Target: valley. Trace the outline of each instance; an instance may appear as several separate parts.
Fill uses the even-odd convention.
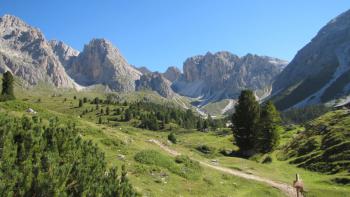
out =
[[[17,86],[16,91],[18,97],[16,101],[9,101],[0,103],[1,113],[7,113],[11,116],[37,116],[47,119],[51,117],[57,117],[66,122],[75,122],[82,131],[79,135],[85,140],[90,140],[98,145],[105,155],[108,166],[120,166],[125,164],[128,172],[128,176],[137,191],[147,196],[161,196],[165,194],[176,197],[180,192],[182,196],[214,196],[220,194],[220,196],[230,196],[234,190],[235,196],[292,196],[287,193],[296,174],[300,174],[305,184],[306,196],[344,196],[350,191],[350,187],[334,184],[331,180],[337,177],[349,177],[345,174],[326,175],[299,168],[289,163],[290,160],[283,161],[278,159],[284,145],[292,139],[283,137],[297,134],[297,130],[292,130],[282,134],[281,146],[269,156],[273,157],[271,163],[260,163],[264,156],[258,157],[256,161],[223,155],[220,151],[228,151],[238,149],[232,143],[232,135],[228,129],[221,129],[217,131],[201,132],[191,129],[182,128],[158,131],[144,130],[133,126],[133,120],[126,122],[122,121],[117,124],[110,122],[98,123],[100,109],[105,109],[109,105],[101,104],[99,110],[95,109],[95,104],[84,103],[82,110],[78,108],[79,99],[86,97],[90,100],[95,97],[106,98],[106,94],[96,91],[87,91],[79,92],[68,90],[51,91],[44,88],[36,88],[33,94]],[[195,171],[192,177],[184,177],[167,166],[155,163],[151,165],[140,163],[135,160],[135,155],[146,150],[155,151],[174,165],[179,165],[172,158],[179,153],[199,162],[201,166],[199,176]],[[167,140],[167,135],[173,131],[177,137],[177,143],[173,144]],[[209,146],[212,153],[203,153],[196,149],[203,145]],[[93,112],[79,117],[84,108],[94,108]],[[25,111],[30,107],[38,113],[33,115]],[[139,94],[135,95],[131,94],[124,98],[141,98]],[[285,189],[277,184],[285,184]]]
[[[60,40],[52,39],[52,33],[46,38],[42,30],[11,14],[4,14],[0,20],[0,196],[87,196],[202,197],[266,197],[294,196],[305,197],[350,197],[350,9],[327,22],[311,40],[288,61],[270,56],[247,53],[241,55],[225,50],[203,52],[203,48],[195,55],[182,56],[177,47],[177,53],[169,54],[168,48],[158,54],[146,55],[148,51],[135,50],[141,60],[165,60],[182,57],[182,67],[172,66],[162,67],[163,71],[154,71],[145,66],[131,64],[115,45],[115,38],[99,38],[95,35],[106,35],[107,30],[82,39],[75,35],[81,47],[79,51]],[[243,45],[247,48],[263,36],[267,41],[270,35],[259,34],[255,40],[244,34],[250,40]],[[200,31],[191,40],[216,29],[205,25],[205,31],[194,29],[190,31]],[[94,32],[114,25],[104,24],[101,19]],[[146,49],[151,51],[165,43],[153,43]],[[197,45],[187,44],[196,49],[211,40],[203,40]],[[63,30],[75,34],[73,30],[67,28]],[[139,32],[147,34],[148,27]],[[124,46],[130,58],[130,49]],[[266,51],[272,44],[265,45]],[[137,42],[132,39],[131,46]]]

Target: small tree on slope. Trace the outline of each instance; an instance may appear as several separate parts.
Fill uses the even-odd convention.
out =
[[[14,100],[15,98],[14,94],[13,85],[14,79],[11,73],[12,72],[6,71],[3,75],[2,85],[1,100],[5,101],[8,100]]]

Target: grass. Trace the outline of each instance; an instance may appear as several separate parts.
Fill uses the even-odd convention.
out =
[[[341,176],[341,178],[333,178],[337,183],[339,179],[342,184],[346,182],[346,178],[350,184],[350,130],[349,132],[350,124],[350,118],[348,110],[339,110],[330,112],[316,119],[308,124],[305,131],[296,136],[288,145],[287,143],[283,150],[283,154],[293,158],[289,162],[310,170]]]
[[[306,196],[346,196],[350,191],[350,186],[334,184],[333,179],[339,177],[343,177],[343,174],[332,175],[328,175],[310,171],[298,167],[289,163],[289,160],[281,161],[277,159],[277,155],[281,153],[281,149],[276,151],[270,155],[272,162],[266,164],[258,163],[255,161],[234,157],[229,157],[219,154],[212,158],[208,158],[199,153],[195,149],[196,144],[202,144],[206,143],[212,147],[219,149],[231,147],[233,149],[237,148],[231,144],[231,136],[218,137],[215,132],[205,133],[184,133],[178,134],[179,143],[175,145],[172,145],[173,148],[184,153],[192,158],[201,159],[210,162],[214,159],[218,161],[219,165],[253,174],[269,178],[273,180],[290,183],[295,179],[295,174],[298,173],[304,181],[307,192]],[[281,135],[294,136],[303,129],[298,127]],[[344,176],[348,177],[350,176],[346,175]]]
[[[171,172],[187,179],[193,180],[197,180],[200,176],[202,170],[198,162],[193,161],[191,160],[187,157],[180,157],[176,158],[176,160],[157,151],[153,150],[145,150],[138,152],[134,157],[137,162],[144,164],[152,165],[165,168],[169,170]]]

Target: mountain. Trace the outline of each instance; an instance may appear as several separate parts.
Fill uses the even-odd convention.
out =
[[[17,17],[9,15],[5,15],[0,18],[0,72],[4,72],[8,70],[25,81],[30,85],[36,85],[40,83],[45,83],[53,85],[57,87],[70,88],[76,87],[76,85],[72,79],[67,75],[63,66],[59,59],[55,54],[50,44],[39,30],[28,25]]]
[[[213,54],[209,52],[203,56],[201,55],[188,58],[184,63],[183,68],[183,73],[173,84],[172,86],[176,93],[190,97],[203,99],[205,102],[222,100],[223,99],[234,99],[238,97],[242,89],[253,89],[258,97],[263,98],[270,94],[272,82],[288,62],[274,58],[249,54],[242,57],[224,51]]]
[[[301,49],[290,63],[277,78],[273,85],[273,99],[279,109],[287,109],[293,107],[301,107],[312,104],[328,102],[346,96],[350,94],[350,10],[332,20],[318,32],[318,33],[305,47]]]
[[[72,78],[78,83],[82,85],[87,86],[98,84],[103,84],[108,86],[111,90],[115,91],[119,91],[126,92],[135,90],[135,81],[139,79],[142,74],[141,72],[137,70],[129,64],[127,62],[121,54],[118,49],[113,46],[110,42],[104,39],[94,39],[89,42],[89,44],[85,45],[83,51],[73,60],[71,65],[67,71]]]
[[[168,67],[166,71],[163,74],[164,77],[170,81],[173,82],[178,79],[181,75],[181,72],[177,67],[171,66],[172,67]]]
[[[253,89],[259,98],[264,98],[270,94],[272,82],[284,67],[287,62],[274,58],[249,54],[241,58],[228,52],[209,53],[188,58],[183,65],[183,74],[177,67],[169,67],[165,73],[152,72],[145,67],[136,68],[128,63],[117,48],[110,42],[104,39],[94,39],[84,46],[82,53],[76,50],[62,42],[57,40],[47,41],[39,30],[28,25],[14,16],[6,15],[0,19],[0,71],[10,70],[16,75],[33,85],[40,83],[51,84],[57,87],[74,88],[79,89],[83,86],[90,86],[100,84],[107,86],[110,90],[118,92],[128,92],[142,90],[152,90],[166,98],[173,98],[177,93],[188,97],[199,98],[202,105],[215,101],[220,101],[224,99],[230,99],[228,107],[232,108],[233,99],[237,98],[242,89]],[[225,111],[229,109],[225,106]]]
[[[167,79],[161,74],[157,72],[153,72],[155,73],[149,73],[142,75],[140,79],[136,81],[136,90],[151,90],[155,91],[160,95],[166,98],[172,98],[175,94],[171,88],[171,82]]]

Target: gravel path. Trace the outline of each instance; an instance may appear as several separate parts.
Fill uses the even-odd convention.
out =
[[[210,164],[204,161],[194,159],[192,160],[198,161],[201,165],[229,174],[243,178],[260,182],[267,184],[273,187],[278,189],[290,197],[296,197],[297,195],[294,187],[285,183],[278,182],[262,177],[256,175],[248,174],[244,173],[244,172],[228,168]],[[159,141],[155,139],[150,139],[148,141],[157,145],[165,151],[172,155],[173,156],[177,156],[182,154],[170,148]],[[301,193],[299,196],[302,197]]]

